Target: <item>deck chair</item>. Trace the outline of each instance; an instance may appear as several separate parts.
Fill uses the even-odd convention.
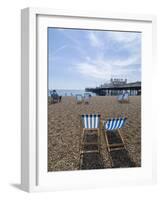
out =
[[[123,94],[119,94],[117,97],[117,99],[120,103],[121,102],[123,98]]]
[[[129,101],[129,93],[127,92],[124,93],[119,95],[117,98],[120,103],[128,103]]]
[[[127,92],[123,94],[123,96],[122,101],[125,102],[129,102],[129,93]]]
[[[82,134],[81,143],[81,147],[80,154],[85,153],[99,153],[100,151],[100,114],[83,114],[81,117],[81,125],[82,131],[81,129]]]
[[[77,104],[79,104],[83,102],[83,96],[81,94],[77,94],[76,96],[76,100]]]
[[[90,98],[90,94],[89,93],[85,93],[84,96],[84,102],[85,104],[89,104]]]
[[[80,155],[80,169],[103,169],[104,167],[103,159],[101,154],[100,147],[100,129],[101,131],[100,125],[101,127],[100,118],[100,114],[86,114],[81,116],[81,136]]]
[[[124,141],[120,133],[120,129],[123,128],[126,122],[127,118],[123,118],[122,117],[118,118],[113,118],[106,120],[108,121],[103,121],[103,126],[105,137],[105,139],[108,151],[110,152],[111,151],[123,149],[126,149]]]

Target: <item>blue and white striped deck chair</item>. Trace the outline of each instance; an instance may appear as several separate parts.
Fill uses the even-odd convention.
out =
[[[105,140],[106,138],[107,147],[109,151],[118,149],[125,148],[125,145],[122,137],[119,130],[124,127],[126,122],[127,118],[123,118],[122,117],[118,118],[113,118],[106,120],[108,121],[103,121],[103,127],[105,131]],[[108,136],[109,138],[109,134],[111,134],[111,136],[115,134],[115,135],[118,134],[120,142],[118,143],[113,144],[109,143]]]
[[[123,98],[123,94],[119,94],[117,97],[117,99],[120,103],[121,102]]]
[[[129,93],[127,92],[123,94],[123,96],[122,101],[127,102],[129,101]]]
[[[81,114],[82,127],[83,131],[82,138],[82,142],[81,144],[82,146],[87,145],[97,145],[98,148],[94,150],[89,150],[85,152],[91,153],[89,152],[100,152],[100,114],[83,114],[82,116]],[[97,138],[95,142],[85,142],[84,139],[86,134],[90,135],[95,134]]]
[[[88,93],[84,93],[84,103],[87,104],[89,103],[90,98],[90,94]]]
[[[82,117],[83,129],[99,129],[100,127],[100,114],[83,114]]]
[[[83,101],[83,96],[80,94],[76,94],[76,100],[77,104],[84,102]]]

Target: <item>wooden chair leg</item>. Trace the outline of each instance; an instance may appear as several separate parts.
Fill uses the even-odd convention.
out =
[[[107,147],[107,151],[108,153],[111,166],[112,167],[113,167],[113,163],[110,153],[110,150],[111,152],[108,140],[106,131],[104,130],[103,130],[106,144]]]
[[[120,130],[118,130],[118,133],[122,141],[124,148],[126,149],[125,143],[123,138],[120,132]]]
[[[97,140],[98,146],[98,150],[100,154],[101,149],[101,145],[100,136],[100,126],[98,129],[98,142]]]
[[[84,141],[85,137],[85,133],[86,129],[83,128],[82,130],[82,134],[80,135],[82,135],[81,139],[80,148],[80,155],[83,151],[84,154],[86,150],[83,150],[86,144],[87,145],[97,145],[97,150],[89,150],[89,151],[87,149],[87,152],[90,152],[92,153],[92,151],[95,152],[99,152],[100,154],[100,148],[101,144],[100,139],[100,129],[96,129],[94,130],[98,132],[96,132],[97,137],[97,141],[95,142],[86,142]]]
[[[106,131],[104,130],[105,139],[108,151],[110,152],[110,148],[108,140],[107,136],[108,138]]]
[[[81,169],[83,162],[83,154],[80,154],[80,158],[79,169]]]

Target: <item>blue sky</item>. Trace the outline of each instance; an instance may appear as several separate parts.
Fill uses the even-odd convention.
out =
[[[141,33],[131,32],[104,31],[86,30],[70,29],[48,28],[48,71],[49,89],[83,89],[86,87],[95,87],[108,81],[112,78],[127,78],[128,82],[139,81],[141,80]]]

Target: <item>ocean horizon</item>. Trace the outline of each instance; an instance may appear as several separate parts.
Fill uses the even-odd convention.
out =
[[[60,96],[76,96],[78,94],[85,95],[83,94],[87,92],[86,91],[84,89],[80,90],[70,89],[56,89],[57,94]],[[92,94],[90,95],[92,96],[96,96],[96,94],[91,92],[89,92],[88,93]],[[53,90],[48,90],[48,96],[50,96],[50,91],[51,91]]]

